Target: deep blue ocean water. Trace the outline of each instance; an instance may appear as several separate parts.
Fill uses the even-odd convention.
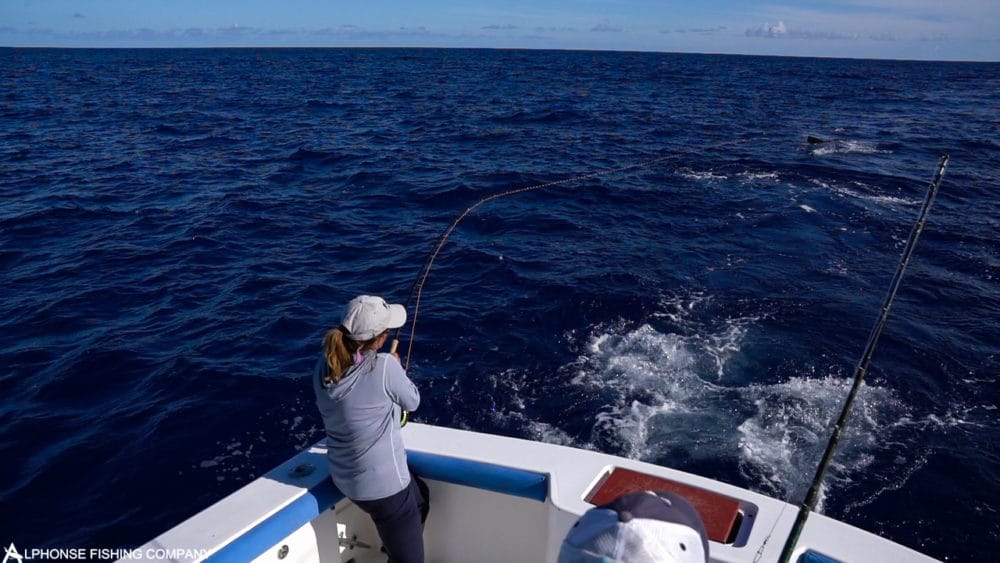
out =
[[[1000,459],[998,185],[1000,170],[1000,65],[635,53],[474,50],[0,50],[0,460],[0,542],[22,548],[134,548],[322,438],[308,380],[322,333],[338,321],[342,304],[360,292],[403,302],[440,234],[461,210],[486,195],[660,159],[653,165],[566,183],[488,202],[460,223],[435,261],[418,313],[410,372],[423,392],[419,421],[598,449],[691,471],[798,503],[806,491],[941,153],[952,156],[945,180],[901,289],[823,493],[821,511],[944,560],[989,560],[1000,546]],[[807,134],[831,140],[810,146]]]

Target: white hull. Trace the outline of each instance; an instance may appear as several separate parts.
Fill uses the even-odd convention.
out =
[[[579,516],[594,505],[583,500],[617,467],[716,493],[737,508],[740,514],[727,539],[718,535],[710,541],[710,559],[721,562],[777,561],[797,513],[797,507],[750,491],[675,470],[605,454],[556,445],[411,423],[403,431],[412,466],[430,486],[431,511],[425,529],[425,554],[428,562],[555,562],[563,537]],[[365,562],[386,562],[371,519],[335,490],[328,476],[323,443],[319,443],[138,549],[164,549],[179,561]],[[807,520],[792,561],[808,550],[839,561],[923,562],[935,560],[878,536],[815,513]]]

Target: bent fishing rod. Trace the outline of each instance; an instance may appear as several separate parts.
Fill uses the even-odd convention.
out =
[[[617,175],[628,171],[652,167],[691,154],[740,144],[753,140],[761,140],[761,138],[745,138],[721,142],[710,146],[696,149],[694,148],[628,165],[589,173],[559,180],[513,189],[488,195],[480,199],[458,214],[449,226],[443,231],[434,247],[428,255],[420,272],[413,285],[405,305],[408,310],[413,302],[413,312],[410,323],[410,332],[404,369],[409,369],[417,319],[424,286],[436,258],[459,223],[480,206],[493,200],[546,188],[564,185],[601,177]],[[389,352],[396,353],[403,326],[396,330]]]
[[[854,401],[860,389],[870,364],[876,345],[886,323],[889,312],[930,210],[936,196],[949,159],[948,155],[942,155],[936,172],[929,186],[922,208],[912,229],[876,321],[855,372],[854,381],[828,442],[807,495],[801,505],[797,516],[779,559],[781,563],[788,563],[797,544],[809,514],[814,510],[825,474],[838,446],[841,434],[848,422]]]

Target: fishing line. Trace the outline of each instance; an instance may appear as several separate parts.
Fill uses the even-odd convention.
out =
[[[480,206],[494,200],[551,187],[564,185],[595,178],[611,176],[632,170],[653,167],[667,161],[674,160],[692,154],[744,143],[753,139],[748,138],[727,141],[701,148],[687,150],[620,167],[598,171],[563,179],[509,190],[491,194],[480,199],[458,214],[440,236],[436,244],[426,258],[423,266],[411,289],[406,305],[408,310],[413,302],[413,312],[411,316],[409,339],[404,369],[408,370],[414,341],[416,323],[419,313],[423,289],[436,258],[459,223]],[[395,352],[402,330],[401,326],[396,332],[391,351]],[[762,140],[757,137],[752,140]]]
[[[810,488],[802,504],[779,559],[783,563],[788,562],[801,534],[807,518],[815,507],[826,471],[837,448],[841,434],[848,421],[855,398],[859,391],[871,361],[873,353],[886,321],[906,268],[910,260],[936,195],[949,159],[948,155],[942,155],[936,172],[927,192],[922,208],[912,229],[876,322],[870,334],[864,352],[855,372],[854,382],[846,399],[839,417],[834,427]]]

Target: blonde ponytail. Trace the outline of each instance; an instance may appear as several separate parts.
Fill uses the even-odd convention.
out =
[[[356,342],[346,336],[346,329],[339,326],[327,332],[323,340],[323,351],[329,371],[323,378],[325,384],[335,384],[340,380],[344,373],[353,363],[353,354],[361,347],[361,343]]]

